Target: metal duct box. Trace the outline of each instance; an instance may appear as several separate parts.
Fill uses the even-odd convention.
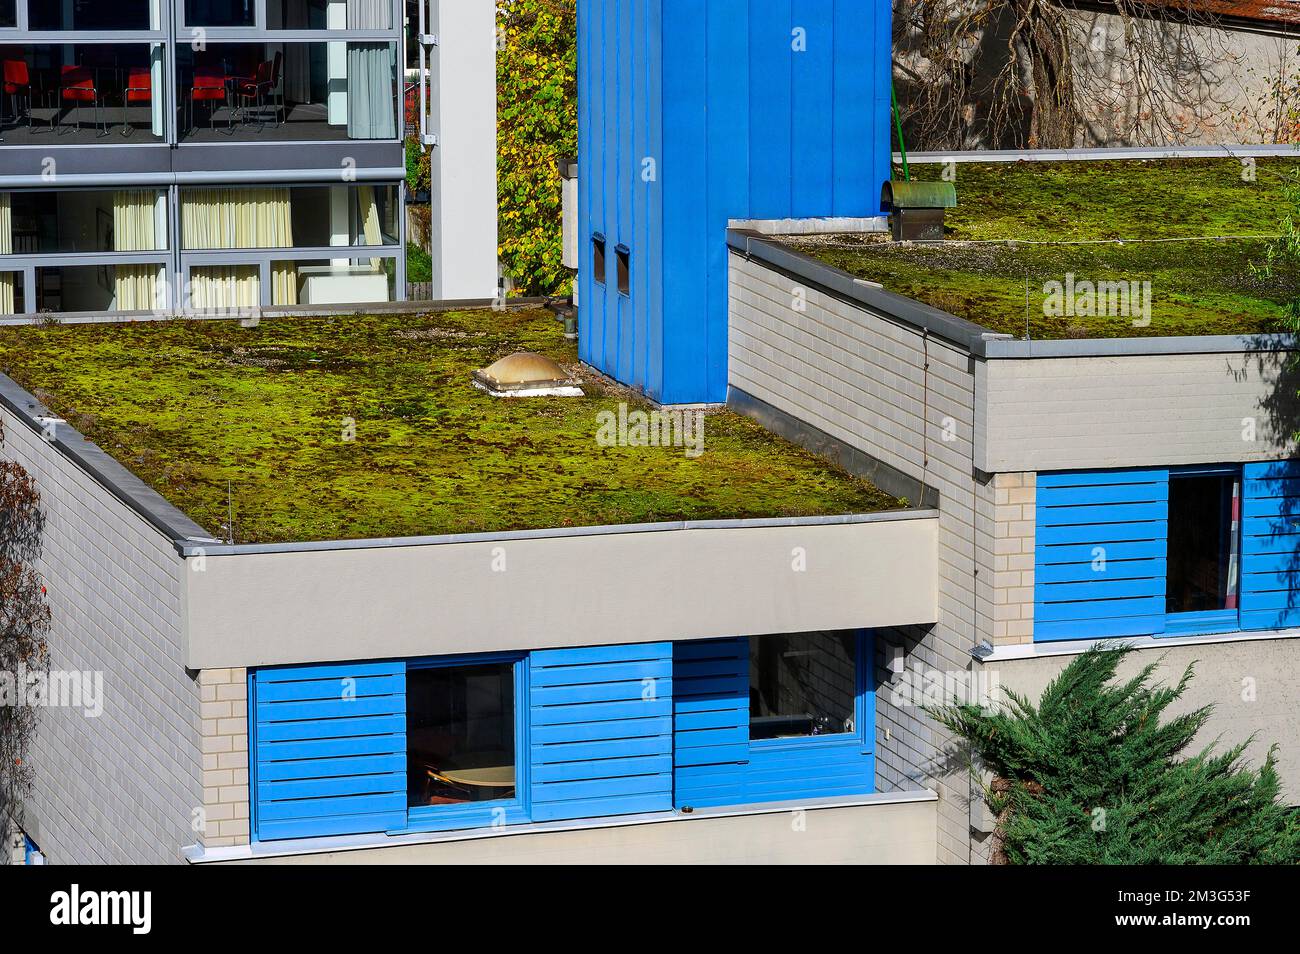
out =
[[[950,182],[934,182],[888,181],[882,187],[882,206],[888,209],[892,235],[895,241],[942,241],[944,237],[945,208],[957,207],[955,185]]]

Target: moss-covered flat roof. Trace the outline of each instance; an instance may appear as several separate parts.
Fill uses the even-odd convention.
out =
[[[598,440],[602,411],[651,410],[646,401],[582,368],[553,315],[543,310],[271,319],[249,329],[234,321],[172,321],[127,324],[41,325],[0,328],[0,368],[210,532],[225,537],[228,481],[232,492],[236,543],[406,536],[697,519],[823,515],[871,512],[901,506],[901,502],[773,435],[748,419],[720,408],[705,415],[703,454],[690,456],[683,447],[603,446]],[[545,354],[582,379],[586,397],[495,398],[471,386],[471,372],[521,349]],[[355,421],[355,440],[344,440],[348,419]]]
[[[1024,337],[1027,317],[1033,338],[1082,338],[1239,334],[1284,331],[1284,304],[1300,293],[1300,271],[1293,266],[1264,279],[1252,266],[1264,264],[1266,239],[1248,237],[1277,234],[1287,208],[1284,185],[1300,164],[1300,150],[1295,158],[1256,159],[1252,177],[1236,159],[1076,162],[956,163],[957,208],[947,210],[945,243],[893,243],[885,236],[861,234],[789,238],[795,248],[860,277],[995,331]],[[914,179],[940,178],[942,165],[912,165]],[[1129,307],[1110,305],[1122,301],[1119,282],[1129,293]]]

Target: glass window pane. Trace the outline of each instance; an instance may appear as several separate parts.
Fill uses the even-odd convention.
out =
[[[856,634],[852,632],[818,632],[750,637],[750,730],[751,740],[813,736],[853,732],[857,681]]]
[[[235,27],[255,26],[255,7],[254,0],[185,0],[185,23],[190,26]]]
[[[0,28],[7,27],[16,27],[17,22],[16,17],[16,0],[0,0]]]
[[[347,4],[335,0],[267,0],[267,29],[304,30],[385,30],[391,28],[391,0],[348,0]]]
[[[326,248],[336,246],[395,246],[399,243],[398,188],[395,184],[217,188],[184,188],[181,193],[182,248],[192,250],[250,248]]]
[[[152,311],[165,307],[165,283],[164,266],[160,264],[143,265],[108,265],[49,267],[36,269],[35,311],[52,313],[69,312]]]
[[[1168,562],[1166,594],[1167,613],[1176,613],[1221,610],[1234,607],[1237,590],[1236,538],[1234,513],[1239,479],[1234,475],[1171,477],[1169,483],[1168,530]]]
[[[210,42],[201,51],[184,44],[177,48],[178,99],[181,107],[181,138],[188,142],[241,142],[385,140],[398,138],[398,91],[395,43],[266,43]]]
[[[0,271],[0,316],[11,316],[25,313],[23,278],[21,273]]]
[[[145,30],[160,29],[160,0],[62,0],[35,0],[28,4],[29,28],[33,30],[76,30],[80,31]]]
[[[409,804],[413,806],[459,804],[512,798],[515,793],[515,712],[513,664],[504,663],[409,670],[407,677],[407,733]]]
[[[59,145],[91,145],[162,142],[165,116],[164,44],[79,44],[0,45],[5,83],[5,106],[0,124],[4,136],[0,151],[7,147]]]
[[[362,259],[276,261],[272,263],[273,290],[272,305],[348,305],[394,301],[395,259],[389,258]]]
[[[0,235],[0,254],[8,247],[16,254],[122,252],[167,250],[168,236],[167,204],[162,191],[137,189],[108,191],[19,191],[8,193],[11,232],[7,239]]]

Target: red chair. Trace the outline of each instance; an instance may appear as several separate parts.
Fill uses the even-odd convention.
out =
[[[18,102],[20,96],[26,99],[27,107],[27,125],[31,128],[31,86],[29,70],[25,60],[5,60],[3,64],[3,94],[12,98],[14,109],[14,117],[16,126],[20,118]],[[0,104],[0,119],[3,115],[2,103]]]
[[[109,134],[107,123],[101,119],[102,98],[96,84],[93,71],[87,67],[66,65],[61,68],[61,82],[60,103],[82,104],[89,103],[94,107],[94,125],[98,128],[102,128],[102,132],[97,132],[96,139]],[[59,132],[62,133],[61,114],[59,120]]]
[[[274,105],[274,97],[279,86],[282,63],[282,52],[276,52],[272,60],[259,63],[252,78],[240,81],[235,91],[241,102],[241,116],[246,116],[249,104],[255,106],[258,116],[257,124],[259,131],[265,126],[264,111],[268,104]],[[282,93],[280,102],[276,109],[276,126],[280,125],[280,116],[284,109]]]
[[[123,98],[123,136],[130,136],[135,132],[134,127],[127,122],[127,110],[131,103],[152,103],[152,70],[148,67],[131,67],[128,73],[128,79]]]
[[[188,128],[192,130],[194,126],[193,117],[194,103],[203,102],[208,104],[210,128],[215,129],[214,118],[217,107],[214,103],[225,103],[227,79],[225,73],[207,68],[196,68],[188,102],[189,108],[189,117]],[[228,129],[233,130],[229,115],[228,117]]]

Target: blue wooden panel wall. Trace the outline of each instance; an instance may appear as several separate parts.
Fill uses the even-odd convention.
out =
[[[672,803],[672,646],[670,642],[602,647],[534,651],[530,658],[530,719],[531,820],[538,821],[670,810]]]
[[[891,4],[885,0],[583,0],[578,4],[579,224],[583,266],[579,287],[580,353],[583,360],[666,403],[726,400],[727,300],[726,226],[731,219],[877,215],[881,186],[890,173]],[[612,278],[614,249],[619,243],[631,248],[632,294],[619,297]],[[593,232],[605,235],[612,277],[602,287],[592,277],[590,239]],[[655,162],[654,179],[641,175],[646,159]]]
[[[744,637],[673,644],[675,766],[675,805],[697,807],[745,802],[745,770],[749,760],[749,644]]]
[[[1245,464],[1243,470],[1242,550],[1240,604],[1241,629],[1261,629],[1300,626],[1300,471],[1300,461]]]
[[[1037,479],[1034,638],[1043,641],[1160,634],[1165,628],[1166,545],[1168,510],[1168,471],[1163,469],[1038,474]]]
[[[379,662],[280,667],[256,670],[250,674],[251,780],[253,837],[263,840],[383,831],[404,826],[407,808],[405,662]]]
[[[875,791],[875,699],[872,675],[873,641],[867,633],[858,636],[858,696],[855,714],[857,730],[851,734],[808,738],[749,741],[749,638],[738,638],[679,643],[674,645],[674,721],[676,760],[674,803],[679,807],[702,807],[866,794]]]

